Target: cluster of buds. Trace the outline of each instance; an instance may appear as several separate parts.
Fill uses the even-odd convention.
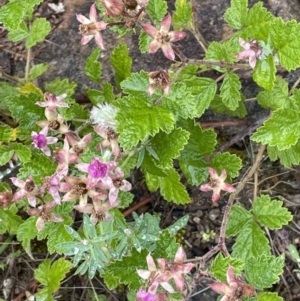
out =
[[[37,102],[36,104],[45,108],[46,121],[38,121],[37,124],[42,127],[40,133],[32,132],[31,136],[32,140],[32,147],[39,149],[47,156],[51,158],[57,165],[55,172],[51,175],[44,177],[42,185],[36,185],[32,176],[29,176],[24,180],[14,177],[11,178],[12,183],[19,188],[15,193],[10,196],[9,202],[15,202],[27,198],[29,204],[32,208],[28,209],[28,214],[38,217],[36,224],[37,229],[40,231],[44,228],[46,222],[50,221],[55,222],[62,222],[63,218],[54,212],[55,207],[63,202],[80,200],[78,204],[73,207],[80,212],[91,214],[91,219],[94,224],[104,219],[108,221],[111,217],[109,210],[119,205],[118,197],[119,191],[129,191],[132,185],[124,179],[124,173],[115,161],[120,153],[120,149],[115,131],[116,123],[114,119],[116,114],[116,110],[113,106],[105,105],[93,109],[91,115],[91,121],[95,123],[95,133],[103,137],[103,141],[98,144],[97,149],[104,155],[101,157],[93,157],[90,163],[81,163],[81,157],[92,140],[92,132],[81,138],[69,130],[57,108],[62,107],[68,107],[67,103],[63,101],[67,95],[56,96],[52,93],[45,93],[43,102]],[[48,145],[57,143],[62,133],[64,136],[62,148],[54,147],[52,154]],[[78,169],[81,174],[77,176],[69,175],[69,171],[70,165]],[[52,200],[46,202],[44,199],[45,195],[52,195]],[[59,136],[56,137],[48,136],[49,131]],[[43,203],[37,207],[37,200],[39,200]],[[52,126],[56,120],[56,127]],[[111,160],[113,154],[115,159]]]
[[[148,289],[142,287],[137,293],[137,301],[161,301],[166,299],[166,293],[157,293],[158,286],[160,286],[168,292],[173,293],[175,292],[172,286],[168,282],[173,279],[178,290],[182,292],[184,288],[184,274],[188,274],[195,265],[191,263],[184,263],[185,253],[182,247],[180,246],[176,253],[174,260],[172,260],[161,258],[157,259],[158,264],[160,268],[157,269],[154,261],[151,255],[149,254],[146,259],[147,260],[148,270],[137,270],[138,275],[143,279],[147,281],[147,285]]]

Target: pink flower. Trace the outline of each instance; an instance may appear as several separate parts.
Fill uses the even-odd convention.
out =
[[[36,104],[42,107],[46,107],[46,109],[52,112],[56,111],[56,108],[59,107],[69,107],[69,106],[66,102],[62,101],[63,99],[67,97],[67,93],[65,93],[59,96],[57,96],[54,94],[50,92],[46,92],[45,91],[44,96],[45,101],[41,102],[36,102]]]
[[[160,285],[167,291],[171,293],[174,293],[174,289],[172,287],[168,282],[170,279],[169,275],[164,275],[163,271],[157,270],[156,267],[155,263],[151,255],[149,253],[146,258],[148,267],[148,270],[137,270],[138,275],[145,280],[147,280],[148,284],[150,285],[148,291],[150,294],[155,295],[159,285]]]
[[[112,17],[116,17],[122,15],[123,12],[125,7],[124,2],[121,0],[101,0],[101,3],[104,7],[105,8],[108,15],[108,16]]]
[[[251,42],[247,42],[241,38],[239,38],[239,42],[240,44],[244,49],[244,50],[237,54],[236,58],[239,59],[244,59],[249,58],[249,64],[252,69],[254,69],[256,64],[256,59],[262,54],[262,50],[256,40],[252,40]]]
[[[171,82],[169,77],[166,71],[162,70],[158,70],[160,71],[156,71],[150,72],[148,73],[149,77],[149,82],[150,82],[148,90],[148,95],[150,96],[158,89],[162,89],[166,95],[169,95],[171,87]]]
[[[73,150],[78,156],[81,155],[90,143],[92,140],[92,133],[90,133],[84,136],[83,138],[79,140],[75,135],[69,132],[70,133],[66,133],[65,136],[72,147],[71,150]]]
[[[58,204],[53,200],[42,205],[37,208],[32,208],[27,211],[28,214],[32,216],[38,216],[36,223],[37,230],[40,231],[44,229],[46,221],[47,222],[51,222],[49,221],[56,222],[63,222],[63,218],[59,215],[55,213],[52,212],[55,207]]]
[[[120,147],[117,138],[119,137],[118,136],[115,131],[111,128],[107,128],[98,126],[94,126],[94,128],[95,132],[103,138],[105,139],[97,145],[97,150],[100,147],[106,148],[111,147],[113,155],[114,155],[117,157],[120,153]]]
[[[231,184],[225,183],[225,182],[227,175],[225,168],[219,177],[216,171],[216,170],[210,167],[207,169],[209,170],[210,178],[210,183],[201,185],[200,190],[205,192],[208,191],[213,191],[212,200],[212,202],[217,202],[219,199],[221,190],[225,191],[230,192],[230,193],[235,191],[235,189]]]
[[[172,48],[172,46],[171,42],[175,42],[184,38],[187,35],[183,32],[179,31],[173,31],[169,32],[169,31],[171,24],[171,16],[169,12],[164,18],[162,21],[160,30],[158,30],[154,27],[152,25],[146,24],[142,24],[142,26],[146,33],[154,39],[150,44],[149,47],[149,53],[154,53],[160,48],[162,48],[162,50],[165,56],[169,59],[173,61],[175,58],[175,54]]]
[[[160,258],[161,259],[157,259],[157,261],[164,274],[169,276],[169,277],[174,279],[176,287],[181,291],[183,291],[184,287],[184,282],[185,282],[183,274],[186,274],[190,272],[190,271],[195,265],[191,263],[188,263],[184,264],[185,254],[185,253],[182,247],[180,246],[176,253],[174,261]]]
[[[32,144],[33,147],[41,149],[42,152],[47,156],[51,156],[51,153],[49,147],[46,145],[56,143],[58,139],[54,137],[46,137],[48,132],[48,126],[45,126],[39,133],[39,134],[33,131],[31,134],[31,137],[33,141]]]
[[[56,115],[54,112],[45,110],[45,113],[47,120],[44,120],[36,122],[36,124],[42,128],[46,127],[47,126],[50,130],[59,132],[63,134],[67,133],[69,130],[68,126],[64,124],[64,120],[62,116],[59,114]]]
[[[90,8],[89,19],[84,16],[80,14],[76,14],[77,20],[81,23],[83,23],[79,26],[79,30],[82,35],[81,43],[82,45],[86,45],[94,36],[95,38],[96,43],[101,49],[105,49],[103,43],[102,34],[101,36],[100,31],[105,29],[107,25],[108,24],[102,21],[98,22],[97,21],[97,16],[96,7],[95,3]]]
[[[214,290],[216,292],[224,295],[221,299],[220,301],[224,301],[241,300],[243,296],[247,296],[249,297],[254,295],[255,291],[253,287],[247,284],[245,284],[234,275],[234,270],[232,266],[229,266],[227,272],[227,282],[225,283],[219,282],[215,282],[211,284],[210,283],[210,288]]]
[[[148,292],[143,288],[142,288],[137,292],[136,297],[137,297],[136,300],[139,301],[164,301],[166,298],[167,297],[165,293],[158,293],[154,295]]]

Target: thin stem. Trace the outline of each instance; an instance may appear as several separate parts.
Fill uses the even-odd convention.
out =
[[[289,96],[293,94],[294,91],[300,82],[300,77],[298,77],[298,78],[294,84],[293,85],[289,92]]]
[[[8,80],[15,83],[23,85],[24,84],[22,80],[18,78],[14,77],[11,76],[6,73],[0,68],[0,77],[4,79]]]
[[[31,55],[31,48],[28,48],[27,53],[26,65],[25,70],[25,81],[28,82],[29,72],[30,67]]]
[[[250,68],[249,64],[235,63],[230,63],[213,61],[205,60],[192,59],[188,59],[188,63],[192,64],[201,65],[218,66],[224,68],[231,68],[244,69],[248,69]]]

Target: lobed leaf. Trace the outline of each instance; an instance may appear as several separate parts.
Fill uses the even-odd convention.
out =
[[[251,222],[252,217],[251,213],[242,207],[241,206],[233,205],[231,209],[229,219],[227,225],[226,231],[226,235],[227,237],[234,236],[241,232],[245,224],[246,225],[250,220]]]
[[[248,7],[248,1],[246,0],[231,0],[230,6],[226,11],[224,17],[225,21],[234,28],[237,29],[241,29],[244,27],[247,15]]]
[[[173,19],[172,19],[174,27],[175,30],[179,30],[186,29],[190,28],[191,30],[193,27],[193,18],[192,20],[193,15],[192,6],[190,2],[186,0],[176,0],[175,3],[175,11],[173,14]]]
[[[160,22],[167,13],[168,5],[167,7],[167,2],[163,0],[149,0],[149,1],[146,7],[146,11],[149,15],[150,17],[156,24]]]
[[[50,32],[51,30],[51,26],[49,22],[44,18],[39,18],[34,20],[30,29],[29,34],[26,41],[25,46],[26,44],[26,48],[30,48],[34,46],[39,42],[42,42],[45,38]]]
[[[19,227],[22,223],[23,222],[21,217],[17,215],[16,215],[18,210],[15,204],[13,204],[8,208],[3,208],[1,205],[0,210],[0,234],[3,234],[7,232],[11,235],[17,233]]]
[[[85,68],[84,70],[86,75],[93,81],[97,83],[99,83],[101,75],[102,67],[100,62],[98,61],[101,50],[98,46],[97,48],[94,49],[87,59],[86,58]]]
[[[258,294],[257,299],[259,301],[283,301],[285,300],[281,297],[277,295],[279,294],[277,292],[271,293],[273,292],[262,292]]]

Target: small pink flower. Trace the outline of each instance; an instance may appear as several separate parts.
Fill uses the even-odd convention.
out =
[[[55,109],[58,107],[69,107],[69,106],[66,102],[62,101],[63,99],[67,97],[67,93],[57,96],[54,94],[50,92],[46,92],[45,91],[44,96],[45,101],[41,102],[37,102],[35,103],[41,107],[46,107],[46,109],[53,112],[57,110]]]
[[[31,137],[33,141],[32,144],[33,147],[41,149],[42,152],[47,156],[51,156],[51,153],[49,147],[46,145],[55,143],[59,140],[57,138],[53,137],[47,137],[48,130],[48,126],[46,126],[38,133],[34,132],[34,130],[31,134]]]
[[[247,284],[245,284],[234,275],[234,270],[232,266],[229,266],[227,272],[227,281],[226,283],[220,282],[215,282],[211,284],[210,285],[211,290],[212,289],[219,294],[223,294],[224,295],[221,299],[220,301],[242,300],[244,296],[245,296],[249,297],[254,295],[255,291],[253,287]]]
[[[95,3],[90,8],[89,19],[84,16],[80,14],[76,14],[77,20],[81,23],[82,23],[79,28],[79,30],[82,35],[81,43],[82,45],[86,45],[94,36],[95,38],[96,43],[101,49],[105,50],[103,43],[102,34],[101,36],[100,31],[105,29],[107,25],[108,24],[102,21],[98,22],[97,21],[97,16],[96,7]]]
[[[116,17],[122,15],[123,12],[125,7],[124,2],[121,0],[101,0],[101,4],[103,5],[106,10],[108,16],[112,17]]]
[[[137,292],[136,297],[136,301],[164,301],[166,299],[167,295],[164,293],[157,293],[154,295],[148,292],[143,288],[142,288]]]
[[[160,71],[156,71],[150,72],[148,73],[149,77],[149,81],[150,83],[148,89],[148,95],[150,96],[158,89],[162,89],[166,95],[169,95],[171,87],[171,82],[169,77],[166,71],[162,70],[158,70]]]
[[[162,21],[160,30],[158,30],[154,27],[152,25],[146,24],[142,24],[142,26],[146,33],[154,39],[150,44],[149,47],[149,53],[154,53],[160,48],[161,48],[165,56],[169,59],[173,61],[175,58],[175,54],[172,48],[172,44],[171,43],[182,39],[187,35],[183,32],[179,31],[173,31],[169,32],[171,24],[171,16],[169,12],[164,18]]]
[[[245,59],[249,58],[249,64],[252,69],[254,69],[256,64],[256,59],[260,57],[262,53],[262,49],[261,48],[256,40],[253,40],[249,42],[247,42],[241,38],[239,38],[239,42],[240,44],[244,49],[244,50],[237,54],[236,58],[239,59]]]
[[[69,132],[70,133],[66,133],[65,136],[72,147],[71,150],[72,150],[79,156],[81,155],[90,143],[92,140],[92,133],[90,133],[86,135],[81,139],[80,140],[73,134]]]
[[[157,259],[157,261],[164,274],[169,276],[169,277],[174,279],[176,287],[180,290],[178,291],[183,291],[184,287],[184,282],[185,282],[183,274],[186,274],[190,272],[190,271],[195,265],[191,263],[185,263],[184,265],[185,253],[182,247],[180,246],[176,253],[174,260],[175,261],[163,259],[161,258]]]
[[[103,138],[105,139],[99,143],[96,148],[98,149],[101,147],[103,147],[105,149],[109,147],[111,147],[112,153],[117,157],[120,153],[120,147],[117,138],[119,137],[118,136],[115,131],[111,128],[107,128],[98,126],[94,126],[94,128],[95,132]]]
[[[64,120],[62,116],[59,114],[56,115],[54,112],[45,110],[45,113],[47,120],[44,120],[36,122],[36,124],[42,128],[46,127],[47,126],[49,130],[56,131],[63,134],[67,133],[69,130],[68,126],[64,124]]]
[[[216,171],[216,170],[210,167],[207,169],[209,170],[210,178],[210,183],[201,185],[199,189],[204,192],[209,191],[213,191],[212,202],[217,202],[219,199],[221,190],[225,191],[230,192],[230,193],[235,191],[235,188],[230,184],[225,182],[227,175],[226,170],[224,169],[219,177]]]

